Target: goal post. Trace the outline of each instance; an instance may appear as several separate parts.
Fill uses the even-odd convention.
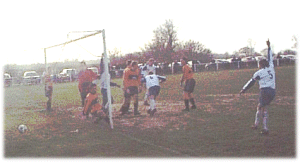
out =
[[[106,77],[107,93],[109,108],[109,112],[110,124],[112,130],[113,128],[112,111],[111,96],[110,79],[110,78],[108,62],[108,59],[106,49],[105,32],[104,28],[102,31],[103,42],[104,54],[104,75],[109,77]]]
[[[48,49],[60,46],[64,46],[70,43],[78,41],[95,35],[102,33],[103,43],[104,65],[104,75],[106,76],[107,94],[109,108],[108,110],[109,114],[110,124],[111,129],[113,129],[112,110],[111,98],[110,79],[108,60],[106,49],[105,30],[103,29],[104,30],[88,31],[76,31],[73,33],[79,33],[92,32],[94,33],[83,36],[82,37],[66,41],[66,42],[54,45],[44,48],[45,66],[45,71],[48,72],[47,63],[47,49]],[[67,36],[68,37],[69,37],[69,33],[71,33],[70,31]],[[100,67],[100,62],[99,65]]]

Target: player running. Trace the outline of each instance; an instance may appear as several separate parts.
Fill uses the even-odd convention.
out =
[[[155,107],[155,100],[158,95],[159,95],[160,89],[159,81],[163,82],[166,81],[166,77],[164,76],[155,75],[153,72],[149,72],[149,73],[146,77],[142,79],[143,80],[141,81],[146,83],[146,87],[149,95],[150,105],[150,107],[147,111],[150,116],[153,116],[156,111],[157,111]]]
[[[147,77],[145,76],[149,75],[149,72],[153,72],[151,73],[156,74],[156,66],[154,64],[154,60],[155,59],[151,58],[147,61],[149,62],[142,68],[141,75],[142,73],[143,77]],[[147,102],[149,94],[148,90],[147,88],[145,93],[144,100],[144,105],[149,106],[150,106],[148,102]]]
[[[260,92],[259,93],[259,102],[257,108],[254,125],[253,124],[252,129],[257,129],[259,123],[259,119],[262,115],[263,121],[263,130],[260,132],[263,134],[268,134],[269,132],[267,125],[268,118],[268,114],[267,107],[274,98],[276,93],[275,86],[275,72],[274,68],[272,52],[270,46],[270,42],[268,39],[267,43],[268,49],[267,61],[266,59],[259,61],[259,67],[260,69],[256,72],[255,72],[253,76],[244,86],[240,92],[240,95],[250,88],[255,84],[255,81],[258,81],[259,85]]]
[[[183,75],[182,76],[180,84],[182,86],[184,81],[185,81],[184,92],[184,97],[185,109],[181,110],[184,111],[189,111],[189,101],[191,102],[192,106],[191,108],[194,109],[196,109],[196,107],[193,95],[194,88],[196,83],[193,77],[193,70],[188,66],[187,61],[188,61],[186,57],[184,57],[180,60],[183,67],[182,68]]]

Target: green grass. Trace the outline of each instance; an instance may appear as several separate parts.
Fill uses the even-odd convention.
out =
[[[258,83],[244,95],[240,97],[236,96],[242,87],[252,76],[256,69],[195,73],[195,77],[197,85],[194,92],[195,100],[198,108],[188,113],[182,113],[181,110],[184,106],[182,99],[182,89],[179,85],[181,75],[168,75],[167,80],[162,86],[157,102],[158,113],[152,118],[146,116],[145,107],[140,104],[139,108],[142,113],[140,117],[129,116],[121,118],[115,118],[113,131],[103,120],[98,125],[75,118],[71,118],[79,111],[75,109],[81,104],[76,82],[70,83],[54,84],[53,107],[58,111],[50,113],[43,111],[35,111],[45,109],[47,99],[44,95],[44,89],[43,85],[31,86],[16,86],[5,88],[4,95],[4,154],[6,158],[21,157],[197,157],[201,158],[214,157],[290,157],[295,158],[296,145],[295,140],[295,92],[295,67],[277,67],[276,72],[276,97],[269,107],[269,123],[270,135],[262,136],[256,131],[249,129],[254,121],[258,96]],[[113,106],[115,116],[123,100],[123,93],[121,89],[113,87],[111,92],[116,102]],[[29,130],[26,134],[19,134],[16,128],[21,123],[27,125]],[[115,79],[111,80],[122,86],[122,79]],[[139,101],[143,100],[144,92],[139,95]],[[71,132],[78,129],[78,133]]]

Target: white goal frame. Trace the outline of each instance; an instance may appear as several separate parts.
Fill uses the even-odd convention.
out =
[[[110,76],[109,72],[108,59],[106,49],[105,31],[104,28],[103,30],[89,31],[77,31],[80,32],[95,32],[93,33],[88,35],[75,39],[59,44],[51,46],[44,48],[45,64],[45,68],[46,72],[48,72],[47,65],[47,57],[46,50],[51,48],[68,44],[85,38],[96,35],[102,33],[103,41],[103,45],[104,53],[103,51],[104,57],[104,75],[109,77],[106,77],[107,90],[107,94],[109,107],[109,116],[111,129],[113,129],[112,111],[111,95],[110,80]],[[99,65],[100,67],[100,62]]]

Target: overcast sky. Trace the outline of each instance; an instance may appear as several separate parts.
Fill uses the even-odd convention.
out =
[[[293,35],[299,35],[299,2],[296,0],[274,1],[268,0],[253,0],[249,1],[227,0],[223,1],[219,0],[197,0],[171,1],[158,0],[132,1],[128,0],[124,1],[91,1],[87,0],[81,1],[59,0],[19,1],[0,1],[1,29],[1,54],[4,55],[3,63],[30,64],[28,63],[44,62],[44,53],[43,48],[47,47],[67,41],[67,34],[72,31],[88,31],[105,29],[107,50],[119,49],[122,53],[137,52],[147,43],[153,39],[153,30],[165,23],[166,20],[171,19],[176,27],[179,41],[195,40],[203,44],[214,53],[230,53],[248,45],[248,38],[252,39],[255,43],[255,51],[259,52],[266,47],[265,41],[269,38],[276,52],[286,49],[291,49],[293,43],[291,39]],[[103,44],[101,34],[62,48],[63,47],[47,50],[47,59],[55,61],[61,61],[67,58],[76,58],[80,60],[84,60],[97,59],[92,55],[100,55],[103,51]],[[70,40],[82,36],[79,34],[70,34]]]

